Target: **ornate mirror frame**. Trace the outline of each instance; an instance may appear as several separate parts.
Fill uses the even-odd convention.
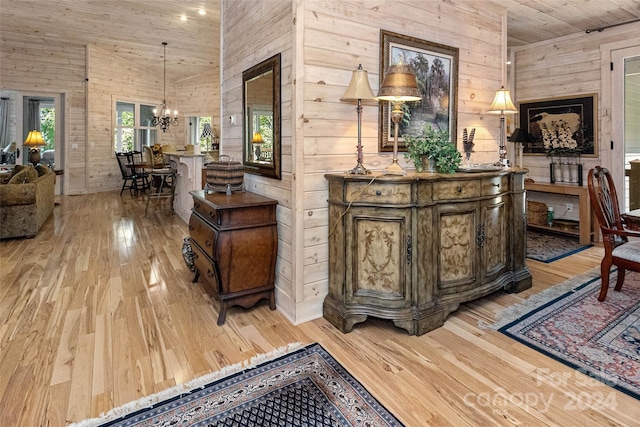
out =
[[[280,52],[243,72],[243,163],[245,172],[277,179],[281,179],[281,57]]]

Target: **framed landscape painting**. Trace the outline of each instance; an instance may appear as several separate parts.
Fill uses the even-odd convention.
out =
[[[459,49],[387,31],[381,29],[380,38],[380,85],[384,79],[388,67],[399,63],[411,65],[414,69],[419,90],[422,96],[422,101],[403,103],[404,115],[400,125],[398,145],[399,151],[406,151],[402,135],[417,135],[425,124],[430,124],[435,130],[445,130],[449,132],[451,141],[456,145],[457,86]],[[394,140],[393,124],[390,117],[391,106],[389,102],[379,102],[379,152],[393,151]]]
[[[556,136],[565,134],[575,142],[576,148],[572,150],[574,155],[597,157],[597,123],[595,119],[597,110],[597,94],[588,94],[586,95],[535,100],[519,103],[519,114],[520,128],[527,129],[533,139],[532,143],[525,144],[523,154],[528,155],[549,155],[549,142],[545,147],[544,133],[552,133]]]

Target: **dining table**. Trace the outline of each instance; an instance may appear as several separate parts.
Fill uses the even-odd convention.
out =
[[[640,209],[636,209],[623,214],[621,214],[622,218],[623,218],[628,229],[633,230],[640,231]]]

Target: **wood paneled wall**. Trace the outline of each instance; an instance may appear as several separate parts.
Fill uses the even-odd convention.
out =
[[[65,102],[64,174],[65,194],[78,194],[118,189],[122,184],[120,172],[113,153],[112,133],[114,100],[146,102],[152,105],[160,104],[163,93],[163,75],[137,65],[95,45],[80,45],[46,38],[23,35],[17,36],[0,30],[0,89],[15,92],[16,107],[21,108],[21,94],[63,94]],[[219,65],[216,58],[212,58],[211,71],[205,74],[184,79],[179,82],[167,82],[166,96],[169,105],[180,112],[180,124],[166,133],[159,131],[159,142],[163,144],[184,145],[187,137],[184,112],[191,111],[197,114],[219,116]],[[213,29],[215,41],[219,40],[217,29]],[[178,86],[182,92],[180,98],[176,96]],[[21,138],[15,134],[16,142]]]
[[[399,7],[392,2],[371,3],[349,0],[339,2],[326,0],[252,2],[223,0],[223,75],[222,82],[223,152],[241,159],[242,71],[278,52],[282,53],[282,88],[283,180],[279,181],[244,174],[248,189],[279,199],[278,215],[280,239],[277,285],[278,308],[293,322],[299,323],[322,315],[322,303],[327,291],[328,270],[327,259],[327,186],[324,173],[346,171],[356,164],[357,117],[354,105],[339,101],[350,80],[352,72],[360,63],[368,71],[372,88],[376,93],[379,86],[379,47],[380,28],[460,48],[458,102],[458,134],[461,140],[462,129],[476,127],[476,161],[497,161],[499,122],[498,117],[484,114],[501,83],[502,65],[502,9],[485,4],[480,7],[473,2],[462,1],[454,6],[448,3],[408,2]],[[365,167],[379,171],[391,162],[391,154],[378,154],[378,106],[365,106],[362,127]],[[225,121],[230,115],[237,118],[235,126]],[[412,169],[401,154],[400,161]]]
[[[0,88],[8,90],[14,90],[19,93],[40,94],[63,94],[65,101],[65,143],[67,147],[64,160],[65,186],[64,191],[70,194],[86,193],[87,162],[86,137],[86,95],[85,90],[86,52],[85,45],[66,43],[56,40],[47,40],[45,44],[41,36],[15,35],[0,29]]]
[[[282,180],[277,180],[249,174],[244,176],[246,189],[278,200],[277,212],[279,241],[276,274],[276,297],[279,309],[292,321],[296,322],[296,297],[293,282],[296,266],[293,262],[293,240],[297,231],[293,227],[295,215],[301,215],[292,187],[293,174],[292,163],[292,96],[294,89],[294,79],[292,71],[293,55],[293,0],[274,0],[266,2],[223,0],[222,5],[222,53],[221,102],[222,106],[221,141],[221,154],[227,154],[237,161],[242,161],[242,72],[247,69],[276,54],[281,52],[281,124]],[[233,116],[233,123],[228,119]]]
[[[590,168],[600,164],[610,168],[607,157],[610,151],[611,123],[610,107],[602,102],[611,93],[604,93],[610,89],[609,83],[602,81],[601,73],[603,52],[600,47],[609,44],[624,44],[626,40],[631,45],[639,45],[640,24],[631,24],[599,32],[582,33],[512,49],[515,84],[515,101],[519,102],[539,99],[595,93],[598,99],[598,153],[598,157],[582,157],[584,164],[583,172],[586,186],[586,177]],[[525,156],[523,166],[530,170],[529,177],[540,182],[549,182],[549,158],[544,155],[540,156]],[[514,120],[519,120],[517,115]]]
[[[213,126],[217,131],[219,136],[220,122],[220,70],[218,61],[216,61],[210,72],[196,76],[189,77],[176,82],[176,92],[177,107],[180,113],[180,116],[185,118],[186,124],[186,117],[205,116],[211,116],[213,119]],[[186,143],[182,141],[179,145]]]
[[[88,110],[87,133],[87,144],[89,152],[90,164],[86,189],[90,192],[97,192],[118,189],[122,186],[121,174],[114,153],[113,145],[114,107],[116,101],[143,102],[153,105],[158,105],[161,101],[163,86],[162,75],[152,75],[146,70],[140,68],[106,50],[89,44],[87,59],[87,71],[88,81],[87,88]],[[168,138],[159,131],[162,144],[173,138]],[[168,85],[167,97],[171,101],[173,92]],[[172,135],[180,131],[172,129]]]

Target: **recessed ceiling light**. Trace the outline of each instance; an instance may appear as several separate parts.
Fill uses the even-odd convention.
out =
[[[207,12],[203,9],[199,9],[198,13],[201,15],[205,15],[206,13]]]
[[[183,16],[182,14],[180,18],[182,21],[186,21],[187,20],[187,16],[183,14]]]

